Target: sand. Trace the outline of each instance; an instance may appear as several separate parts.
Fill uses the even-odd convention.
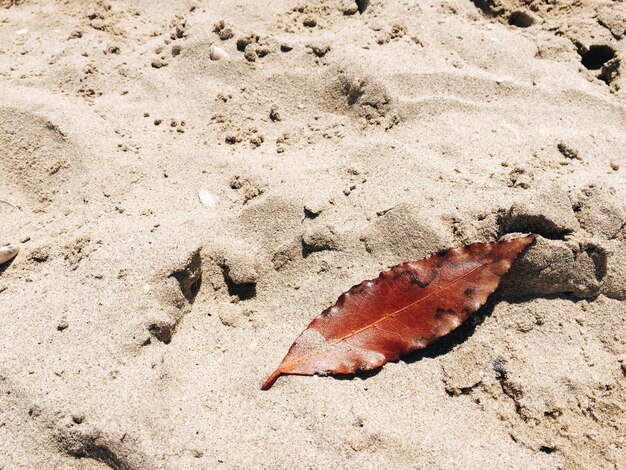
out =
[[[551,2],[503,0],[263,2],[121,1],[0,1],[0,214],[0,245],[13,244],[21,250],[0,272],[0,469],[411,468],[613,469],[626,466],[626,52],[626,4],[604,0]],[[343,381],[328,377],[283,377],[266,393],[259,389],[307,323],[353,285],[401,262],[420,259],[440,249],[534,232],[538,239],[514,266],[488,304],[449,337],[374,374]]]

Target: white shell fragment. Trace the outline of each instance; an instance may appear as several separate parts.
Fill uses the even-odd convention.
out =
[[[203,205],[208,207],[211,208],[215,208],[217,204],[218,198],[219,197],[214,195],[209,192],[210,191],[204,190],[199,190],[198,192],[198,196],[200,201]]]
[[[211,44],[210,49],[210,59],[214,61],[225,60],[229,58],[229,54],[221,48]]]
[[[6,245],[8,246],[4,246],[0,247],[0,265],[1,265],[11,260],[18,254],[19,250],[19,248],[11,245]]]

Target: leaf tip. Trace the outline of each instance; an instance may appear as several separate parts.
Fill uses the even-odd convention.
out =
[[[282,374],[280,367],[274,371],[261,387],[261,390],[266,391],[270,389],[276,381]]]

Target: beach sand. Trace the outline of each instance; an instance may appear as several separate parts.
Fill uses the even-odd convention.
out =
[[[513,0],[358,1],[75,1],[1,0],[0,23],[0,245],[13,244],[21,250],[0,272],[0,469],[411,468],[612,469],[626,466],[626,3],[602,0],[549,2]],[[450,247],[531,232],[538,235],[485,306],[464,325],[438,343],[370,375],[340,380],[330,377],[281,377],[269,392],[259,388],[306,325],[350,287],[394,265]]]

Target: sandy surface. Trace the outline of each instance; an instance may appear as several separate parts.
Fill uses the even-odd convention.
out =
[[[626,48],[626,3],[607,1],[471,0],[359,2],[347,1],[222,1],[68,2],[2,0],[0,11],[0,201],[0,243],[20,246],[18,257],[0,270],[0,469],[367,468],[624,468],[626,463]],[[491,301],[466,324],[442,342],[370,376],[346,380],[316,377],[284,377],[267,393],[259,387],[309,321],[353,285],[403,261],[419,259],[440,249],[529,231],[538,235]]]

